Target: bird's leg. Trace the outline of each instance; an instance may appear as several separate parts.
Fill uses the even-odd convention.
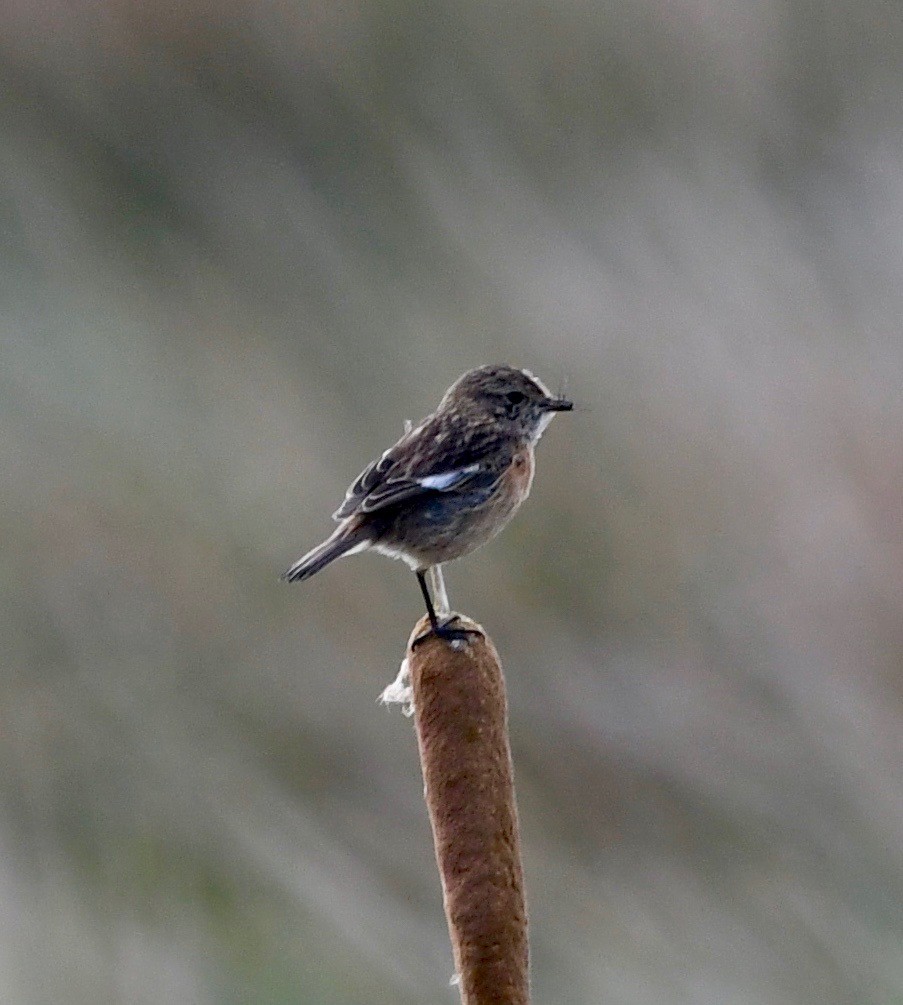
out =
[[[447,641],[462,640],[473,634],[480,634],[471,629],[456,628],[451,625],[459,617],[450,611],[447,594],[440,566],[434,566],[427,571],[437,598],[438,614],[427,584],[427,573],[421,570],[415,572],[425,602],[430,623],[430,630],[421,634],[413,642],[414,646],[432,634]]]
[[[434,602],[438,618],[446,618],[452,613],[445,584],[441,564],[437,564],[428,569],[427,576],[429,586]]]
[[[440,627],[427,584],[425,573],[421,570],[417,570],[415,573],[424,599],[431,628],[434,633],[438,634]]]

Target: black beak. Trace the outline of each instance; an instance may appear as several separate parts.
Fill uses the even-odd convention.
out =
[[[574,406],[572,401],[564,398],[548,398],[544,403],[545,410],[554,412],[561,411],[572,411]]]

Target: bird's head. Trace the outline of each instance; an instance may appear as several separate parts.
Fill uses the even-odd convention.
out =
[[[491,419],[507,427],[511,433],[536,443],[556,412],[573,410],[573,404],[570,400],[553,395],[541,381],[528,371],[504,365],[485,365],[469,371],[460,377],[447,392],[442,403],[443,408],[455,408]]]

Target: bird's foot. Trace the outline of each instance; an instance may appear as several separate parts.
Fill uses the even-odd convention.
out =
[[[429,628],[415,636],[410,644],[412,649],[431,636],[435,636],[447,642],[455,648],[463,648],[463,644],[467,642],[471,636],[482,636],[483,632],[477,628],[470,628],[455,624],[463,619],[456,613],[452,613],[447,616],[432,622]]]

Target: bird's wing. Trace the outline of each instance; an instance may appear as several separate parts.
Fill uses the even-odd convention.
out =
[[[422,495],[467,490],[490,489],[504,472],[511,457],[511,448],[506,444],[500,445],[496,435],[487,434],[485,430],[469,428],[457,430],[453,426],[427,423],[408,433],[361,473],[347,491],[344,501],[334,515],[334,519],[343,520],[357,513],[371,513]]]

